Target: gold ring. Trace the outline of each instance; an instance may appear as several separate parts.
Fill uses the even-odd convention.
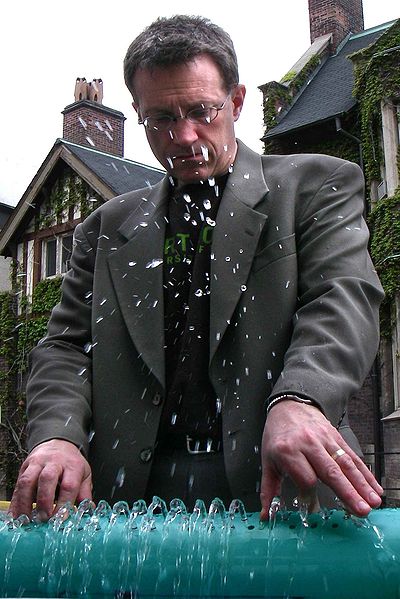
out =
[[[338,458],[346,454],[346,452],[341,448],[335,451],[335,452],[331,454],[331,458],[337,461]]]

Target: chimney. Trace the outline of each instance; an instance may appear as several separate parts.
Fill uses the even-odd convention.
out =
[[[317,38],[326,34],[332,34],[333,38],[332,45],[332,51],[335,52],[338,46],[349,33],[357,33],[364,30],[364,21],[362,0],[308,0],[309,10],[310,32],[311,44]]]
[[[103,95],[103,83],[101,79],[95,79],[88,83],[85,78],[77,78],[75,85],[75,102],[67,106],[62,112],[64,116],[63,129],[63,138],[68,141],[122,157],[124,153],[124,115],[120,112],[102,105]]]

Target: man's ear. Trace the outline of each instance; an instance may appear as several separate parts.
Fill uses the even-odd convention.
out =
[[[242,84],[238,84],[235,89],[234,94],[232,98],[233,106],[233,111],[234,121],[237,121],[240,115],[243,105],[246,93],[246,87]]]

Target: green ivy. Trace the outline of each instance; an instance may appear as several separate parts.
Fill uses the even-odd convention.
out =
[[[381,143],[381,99],[393,97],[398,97],[400,93],[400,70],[399,66],[400,54],[400,19],[373,44],[367,48],[356,53],[351,56],[354,66],[355,83],[353,92],[359,103],[361,119],[361,132],[366,178],[368,183],[381,180],[380,167],[383,161]]]
[[[279,83],[273,81],[259,87],[263,94],[264,98],[263,105],[263,116],[265,128],[265,134],[277,124],[279,114],[284,112],[290,105],[294,98],[306,83],[317,67],[320,64],[321,58],[319,54],[312,56],[302,69],[297,73],[293,70],[289,71],[281,80]],[[271,153],[273,146],[269,142],[265,142],[265,153]]]
[[[21,297],[20,306],[24,309],[20,315],[16,315],[15,304],[15,295],[11,293],[0,293],[0,337],[3,341],[0,347],[0,359],[2,359],[2,368],[0,368],[0,404],[9,417],[7,426],[8,436],[7,442],[5,447],[0,448],[0,467],[6,474],[7,488],[11,490],[14,486],[19,467],[26,454],[23,449],[25,430],[25,394],[17,388],[25,378],[28,365],[28,355],[41,338],[45,336],[50,313],[55,304],[60,300],[62,276],[57,278],[42,280],[34,289],[31,307],[25,297]],[[15,434],[20,435],[19,444],[15,438]]]
[[[381,181],[381,165],[384,161],[381,144],[381,100],[400,97],[400,70],[399,66],[400,52],[400,19],[394,25],[369,47],[351,56],[354,66],[355,77],[354,94],[358,101],[361,121],[361,132],[366,180],[370,188],[372,181]],[[381,332],[383,337],[390,338],[392,334],[391,306],[396,295],[400,290],[400,264],[399,260],[400,246],[400,187],[391,198],[385,198],[377,202],[369,217],[369,223],[371,231],[371,254],[386,294],[381,311]],[[398,151],[397,164],[400,173],[400,155]]]
[[[390,338],[393,326],[390,307],[400,289],[400,187],[393,197],[382,199],[376,204],[369,217],[369,223],[372,231],[371,240],[371,254],[383,287],[385,292],[385,299],[382,306],[381,315],[381,332],[384,337]]]
[[[103,202],[100,196],[80,177],[68,167],[53,185],[46,203],[46,213],[39,218],[39,228],[46,228],[51,226],[55,222],[59,222],[63,213],[72,208],[80,207],[81,215],[84,218]]]

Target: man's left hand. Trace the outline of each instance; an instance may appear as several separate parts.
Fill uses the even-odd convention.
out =
[[[289,476],[297,487],[299,497],[315,497],[315,491],[318,480],[329,486],[343,503],[349,512],[360,517],[366,517],[371,509],[379,507],[383,490],[362,460],[348,445],[337,430],[330,423],[317,407],[285,399],[276,404],[269,412],[264,429],[262,444],[261,519],[266,521],[273,496],[280,496],[282,480],[285,476]]]

